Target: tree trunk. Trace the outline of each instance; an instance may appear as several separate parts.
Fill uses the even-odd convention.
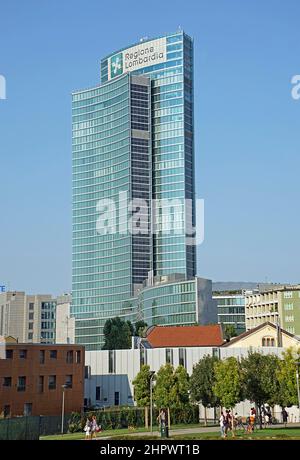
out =
[[[207,409],[205,405],[204,407],[204,423],[206,427],[207,425]]]
[[[171,426],[171,422],[170,413],[170,409],[168,406],[168,417],[167,424],[170,432]]]
[[[235,433],[234,418],[234,412],[232,407],[231,410],[231,417],[232,433],[232,437],[235,437]]]
[[[148,406],[145,406],[145,428],[147,429],[149,426],[148,411]]]
[[[258,405],[259,421],[260,429],[262,429],[262,415],[261,408],[261,404]]]

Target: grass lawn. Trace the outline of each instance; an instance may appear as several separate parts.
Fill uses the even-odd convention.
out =
[[[225,441],[230,440],[272,440],[280,439],[295,440],[300,440],[300,428],[294,428],[277,428],[257,430],[252,433],[243,433],[240,431],[237,432],[235,438],[232,438],[231,433],[228,434],[228,438],[225,439]],[[186,434],[182,436],[178,435],[174,435],[171,439],[178,440],[210,440],[208,439],[217,440],[223,440],[220,436],[219,432],[212,432],[208,433],[196,433]]]
[[[237,432],[235,438],[233,439],[230,432],[228,434],[228,438],[224,440],[261,440],[300,440],[300,428],[287,427],[289,428],[276,428],[257,430],[252,433]],[[142,433],[150,430],[149,429],[141,428],[137,428],[134,432],[127,429],[106,430],[102,433],[96,436],[100,438],[103,437],[118,440],[130,440],[139,439],[144,440],[161,439],[157,431],[157,427],[154,425],[152,437],[148,434],[144,436],[134,436],[134,433]],[[168,439],[177,440],[223,440],[220,436],[218,429],[214,432],[192,433],[179,435],[174,434]],[[71,433],[63,435],[44,436],[39,439],[43,440],[83,440],[85,437],[85,433]],[[180,424],[172,427],[172,430],[180,429],[197,428],[202,427],[199,424],[189,425]]]
[[[106,437],[122,437],[127,435],[130,440],[130,432],[131,433],[140,433],[150,431],[149,427],[148,429],[140,427],[135,429],[134,431],[129,431],[126,427],[125,429],[105,430],[101,433],[97,433],[97,438]],[[55,435],[41,436],[39,440],[81,440],[85,439],[85,432],[78,432],[76,433],[69,433],[62,435],[58,435],[60,434]],[[172,430],[178,429],[195,428],[202,426],[203,425],[197,424],[189,424],[191,425],[183,424],[179,424],[171,427]],[[158,430],[157,426],[154,424],[153,429],[154,436],[157,434]],[[134,436],[132,436],[131,439],[134,439]]]

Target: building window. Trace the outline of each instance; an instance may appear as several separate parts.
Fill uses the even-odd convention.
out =
[[[120,404],[120,394],[119,392],[115,392],[114,404],[115,406],[119,406]]]
[[[79,350],[77,351],[76,352],[76,363],[79,364],[81,363],[81,351]]]
[[[31,416],[32,414],[32,403],[25,403],[24,406],[24,416]]]
[[[22,376],[18,377],[18,380],[17,391],[22,392],[20,391],[25,391],[26,389],[26,378],[25,376]]]
[[[49,390],[56,389],[56,375],[50,375],[48,379],[48,386]]]
[[[166,349],[166,363],[169,364],[173,365],[173,349]]]
[[[213,348],[212,352],[212,356],[218,358],[219,358],[219,349],[217,348]]]
[[[285,322],[294,322],[294,315],[289,315],[291,316],[285,316]]]
[[[30,312],[32,313],[29,313],[29,320],[34,320],[34,313]]]
[[[57,359],[57,350],[50,350],[50,358],[53,359]]]
[[[67,375],[66,378],[65,384],[66,384],[68,388],[72,388],[73,380],[73,376],[71,375]]]
[[[90,373],[90,366],[86,365],[84,371],[85,369],[85,374],[84,378],[87,379],[89,379]]]
[[[38,385],[38,391],[39,393],[43,393],[44,391],[44,376],[39,376]]]
[[[182,348],[180,348],[179,351],[179,365],[180,365],[186,368],[186,349]]]
[[[33,340],[33,334],[34,333],[30,332],[28,334],[28,340]]]
[[[115,350],[109,350],[109,373],[115,373],[115,359],[116,353],[115,355]]]
[[[274,347],[275,345],[275,339],[272,337],[266,337],[262,338],[262,346],[265,347]]]
[[[44,364],[45,362],[45,350],[40,350],[40,364]]]
[[[73,364],[73,351],[67,351],[66,362],[69,364]]]
[[[284,296],[285,300],[287,298],[292,298],[293,296],[293,292],[291,291],[286,291],[284,292]]]
[[[34,310],[34,303],[29,303],[29,310]]]
[[[6,350],[6,359],[13,359],[13,350],[8,350],[10,349]]]
[[[147,353],[145,349],[143,348],[141,348],[140,351],[140,366],[146,365],[147,363]]]
[[[3,386],[7,387],[11,387],[12,382],[12,378],[10,377],[4,377],[3,380]]]
[[[33,324],[31,321],[28,325],[28,329],[31,330],[33,330]]]
[[[100,401],[101,399],[101,388],[100,386],[96,386],[96,401]]]
[[[5,418],[10,416],[10,405],[4,405],[3,412],[4,418]]]
[[[27,357],[27,350],[23,350],[25,349],[19,351],[19,358],[22,359],[26,359]]]

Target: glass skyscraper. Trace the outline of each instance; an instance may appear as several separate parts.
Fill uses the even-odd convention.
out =
[[[169,318],[164,318],[164,324],[194,324],[198,319],[198,309],[196,279],[196,246],[187,242],[195,223],[194,145],[193,110],[193,40],[181,31],[176,33],[141,42],[111,54],[101,61],[101,81],[100,86],[72,93],[73,150],[73,261],[72,286],[73,296],[71,312],[76,322],[75,338],[77,343],[85,344],[89,350],[102,348],[103,340],[102,330],[106,319],[118,316],[131,320],[146,318],[148,324],[159,323],[158,307],[149,309],[149,302],[160,305],[154,298],[164,292],[158,287],[173,278],[187,283],[179,287],[173,279],[166,291],[172,304]],[[128,205],[134,199],[138,206],[132,208]],[[149,311],[157,312],[153,317]],[[140,232],[134,231],[140,226]]]

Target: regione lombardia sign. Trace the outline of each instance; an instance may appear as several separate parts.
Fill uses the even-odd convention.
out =
[[[167,58],[166,51],[166,37],[154,40],[140,43],[139,45],[134,46],[112,56],[108,60],[108,81],[127,72],[136,70],[153,65],[166,62]]]

